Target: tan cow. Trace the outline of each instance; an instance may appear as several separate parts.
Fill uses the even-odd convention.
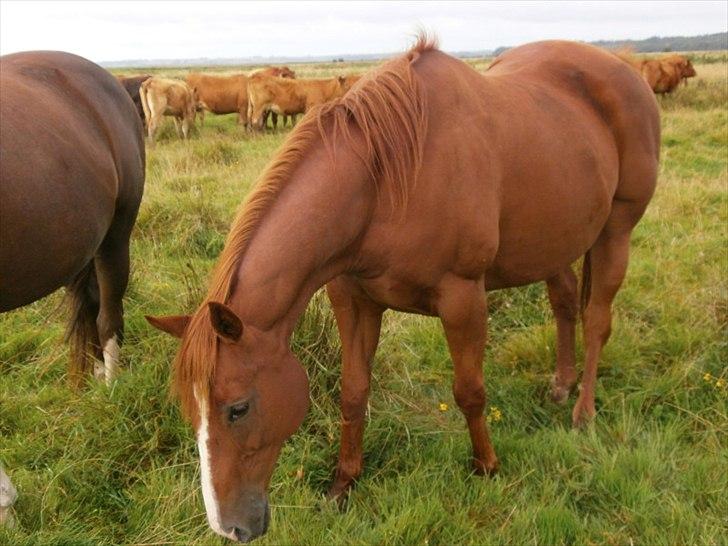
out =
[[[286,66],[280,67],[266,67],[257,69],[250,72],[249,75],[250,76],[260,75],[274,77],[281,77],[286,78],[295,79],[295,72],[291,70]]]
[[[140,96],[146,119],[149,139],[153,141],[163,116],[173,116],[178,136],[188,139],[190,127],[194,122],[197,100],[195,90],[186,83],[180,80],[152,77],[142,83],[140,89]]]
[[[202,122],[204,123],[204,111],[208,110],[215,114],[223,114],[238,113],[238,124],[248,125],[248,107],[247,92],[248,76],[244,74],[222,75],[212,75],[196,73],[191,73],[186,78],[186,82],[196,90],[198,101],[198,109],[200,113]]]
[[[248,104],[247,87],[249,75],[243,74],[222,75],[191,73],[186,78],[187,83],[197,90],[198,100],[197,110],[200,114],[201,124],[204,124],[204,115],[206,110],[218,115],[234,113],[238,113],[238,124],[248,126]],[[255,75],[276,77],[295,78],[295,73],[287,67],[265,67],[249,73]]]
[[[690,60],[678,54],[674,54],[657,59],[637,59],[630,50],[621,50],[615,53],[639,71],[654,93],[659,94],[671,93],[683,80],[687,85],[687,79],[695,76],[696,72]]]
[[[295,115],[306,112],[313,107],[341,96],[345,93],[345,77],[322,79],[294,79],[267,77],[260,75],[253,75],[248,81],[248,94],[249,98],[248,115],[252,126],[260,129],[264,127],[265,116],[268,111],[281,115]]]

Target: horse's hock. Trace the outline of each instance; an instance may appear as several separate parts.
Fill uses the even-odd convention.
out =
[[[14,522],[13,519],[11,508],[15,501],[17,496],[17,493],[8,476],[7,476],[2,468],[0,468],[0,525],[5,525],[12,526]]]

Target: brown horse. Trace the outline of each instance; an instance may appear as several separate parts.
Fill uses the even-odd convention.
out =
[[[123,333],[122,299],[127,285],[129,268],[129,239],[143,193],[145,158],[141,120],[130,97],[117,79],[96,64],[69,53],[43,51],[19,53],[0,57],[0,268],[0,311],[7,311],[33,302],[63,286],[67,286],[73,313],[68,335],[72,338],[72,360],[68,370],[76,382],[90,366],[89,351],[105,363],[96,370],[109,383],[117,372],[119,347]]]
[[[472,441],[475,471],[492,473],[498,466],[483,413],[486,402],[482,366],[487,320],[486,291],[546,280],[557,320],[558,342],[554,395],[562,399],[575,384],[574,328],[578,307],[575,277],[569,265],[586,254],[584,328],[586,359],[582,389],[572,414],[575,425],[595,416],[594,391],[598,359],[610,332],[611,303],[625,275],[631,231],[643,213],[655,187],[659,152],[659,118],[655,98],[641,77],[621,59],[591,46],[561,41],[537,43],[509,50],[483,76],[422,38],[411,51],[364,76],[347,95],[308,114],[294,130],[237,216],[203,304],[193,316],[150,318],[152,324],[183,339],[175,364],[175,384],[184,412],[196,430],[201,461],[203,494],[210,524],[218,534],[245,541],[265,532],[268,522],[267,487],[282,444],[300,425],[308,408],[307,376],[288,346],[292,331],[313,293],[326,283],[340,332],[343,352],[341,449],[331,496],[341,495],[361,473],[363,430],[371,366],[378,340],[382,313],[386,308],[438,316],[443,325],[454,365],[454,397],[465,416]]]

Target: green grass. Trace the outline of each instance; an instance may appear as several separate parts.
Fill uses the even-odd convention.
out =
[[[728,219],[728,117],[726,99],[726,56],[697,66],[697,81],[660,101],[663,112],[663,158],[657,194],[635,233],[627,281],[616,299],[614,331],[601,362],[597,392],[598,417],[594,425],[579,433],[570,429],[570,409],[546,401],[554,358],[555,330],[542,285],[490,294],[490,340],[485,367],[490,405],[498,408],[503,418],[492,423],[492,434],[502,467],[497,477],[485,480],[468,474],[469,437],[451,394],[452,369],[439,323],[432,319],[388,312],[376,361],[365,445],[365,472],[342,512],[321,498],[334,468],[338,438],[339,343],[327,300],[318,293],[298,327],[293,343],[311,378],[312,406],[305,423],[284,448],[271,487],[272,518],[270,532],[259,544],[544,544],[668,545],[728,543],[728,389],[715,386],[718,379],[728,380],[728,258],[726,242]],[[210,117],[189,143],[177,140],[169,123],[148,155],[147,188],[133,239],[133,272],[126,302],[126,340],[122,356],[127,370],[111,390],[95,383],[77,394],[64,381],[68,351],[62,342],[65,315],[61,292],[0,318],[0,456],[20,493],[15,509],[18,528],[0,531],[2,545],[220,544],[205,522],[193,436],[166,391],[176,341],[148,327],[142,315],[191,311],[199,301],[235,210],[285,135],[281,133],[250,136],[235,126],[235,116]],[[331,65],[296,67],[302,75],[331,74]]]

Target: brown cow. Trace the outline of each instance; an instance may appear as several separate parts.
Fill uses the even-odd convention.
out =
[[[147,74],[148,75],[143,75],[128,77],[117,76],[117,78],[132,99],[136,107],[138,113],[143,123],[145,122],[145,118],[140,95],[140,85],[152,76]]]
[[[188,138],[190,126],[194,123],[197,101],[196,91],[186,83],[180,80],[152,77],[142,83],[140,89],[141,100],[147,122],[148,136],[152,142],[163,115],[173,116],[178,136]]]
[[[238,124],[249,125],[247,116],[248,108],[247,90],[248,76],[244,74],[222,75],[212,75],[196,73],[191,73],[186,78],[186,83],[196,90],[199,101],[197,107],[201,114],[201,120],[204,124],[204,111],[208,110],[215,114],[223,114],[238,113]]]
[[[295,72],[291,70],[286,66],[281,67],[266,67],[254,70],[249,73],[249,76],[260,75],[274,77],[281,77],[286,78],[295,79]]]
[[[623,50],[615,53],[621,58],[626,61],[642,74],[643,77],[655,94],[662,94],[671,93],[683,80],[687,85],[687,79],[696,75],[696,72],[690,60],[678,54],[674,54],[657,59],[639,59],[634,56],[631,51]]]
[[[248,94],[249,98],[248,115],[252,126],[261,129],[264,125],[266,111],[270,111],[276,114],[293,115],[304,113],[313,107],[327,102],[344,94],[344,77],[324,79],[292,79],[267,77],[260,75],[255,75],[250,78],[248,85]]]

